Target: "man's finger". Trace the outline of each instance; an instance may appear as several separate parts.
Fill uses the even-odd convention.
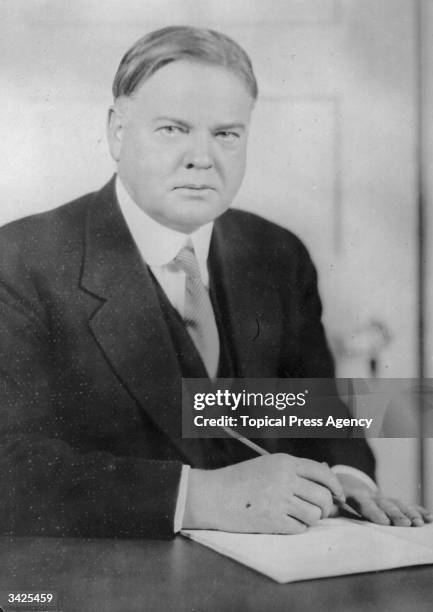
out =
[[[309,526],[306,523],[288,514],[286,509],[279,508],[272,516],[272,527],[260,531],[263,532],[268,533],[291,534],[299,534],[305,532]]]
[[[307,502],[295,496],[293,496],[288,505],[287,514],[291,517],[309,526],[316,524],[322,517],[322,509],[316,505]]]
[[[383,525],[390,525],[390,520],[385,512],[378,506],[376,501],[372,497],[366,496],[359,496],[353,495],[348,498],[348,502],[365,518],[375,523]]]
[[[296,472],[299,476],[319,484],[327,488],[331,493],[334,496],[338,499],[345,499],[343,488],[337,477],[331,470],[327,464],[317,462],[313,460],[305,459],[301,459],[296,465]]]
[[[433,513],[427,509],[421,506],[416,506],[417,510],[420,512],[423,517],[424,521],[428,523],[433,522]]]
[[[287,516],[283,523],[282,522],[284,530],[282,533],[289,534],[299,534],[305,532],[308,528],[306,524],[290,516]]]
[[[300,477],[299,477],[293,487],[293,491],[294,495],[309,503],[319,507],[321,514],[321,518],[326,518],[331,512],[333,504],[332,494],[328,488],[310,480]]]
[[[420,506],[413,504],[407,503],[403,501],[398,500],[394,500],[396,504],[399,508],[408,518],[414,526],[423,526],[426,522],[430,522],[427,517],[431,514],[424,508]]]
[[[411,526],[411,520],[395,501],[385,498],[378,498],[377,502],[376,502],[381,509],[386,515],[394,526],[404,526],[408,527]]]

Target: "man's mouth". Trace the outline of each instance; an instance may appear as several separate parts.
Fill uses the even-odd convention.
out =
[[[215,190],[215,188],[210,185],[204,184],[186,184],[184,185],[180,185],[175,187],[174,189],[188,189],[197,191],[206,190]]]

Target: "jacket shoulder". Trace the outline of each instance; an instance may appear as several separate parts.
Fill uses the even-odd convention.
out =
[[[231,232],[235,235],[237,234],[243,241],[256,251],[262,249],[266,251],[266,257],[272,257],[272,255],[283,258],[295,256],[309,259],[309,254],[307,248],[299,237],[291,231],[275,223],[265,219],[253,213],[239,210],[240,209],[231,209],[223,215],[223,230]]]
[[[45,212],[30,215],[11,222],[0,228],[0,243],[3,247],[7,245],[13,245],[22,253],[33,249],[42,250],[44,246],[54,245],[57,238],[65,232],[73,233],[74,229],[81,227],[87,208],[94,198],[97,192],[87,194],[67,203]]]
[[[33,298],[36,304],[41,293],[46,291],[49,285],[78,282],[82,263],[84,244],[83,239],[88,207],[92,205],[97,192],[88,194],[51,210],[21,218],[0,228],[0,282],[4,289],[16,295],[27,296],[28,301]]]

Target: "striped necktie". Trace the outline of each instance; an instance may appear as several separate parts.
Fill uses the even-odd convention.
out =
[[[198,263],[191,240],[180,250],[174,261],[186,274],[184,313],[183,318],[188,332],[194,343],[202,359],[210,378],[215,378],[217,373],[220,349],[218,332],[211,302],[208,291],[204,285],[202,280]]]

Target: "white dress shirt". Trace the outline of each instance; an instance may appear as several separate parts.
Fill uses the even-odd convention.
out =
[[[205,287],[209,288],[209,278],[207,263],[213,224],[209,223],[201,227],[190,235],[174,230],[158,223],[137,206],[128,193],[118,177],[116,183],[116,193],[121,210],[134,240],[145,263],[149,266],[174,308],[182,315],[184,311],[185,287],[185,272],[173,263],[173,259],[186,244],[190,238],[193,244],[194,250],[198,263],[202,280]]]
[[[198,263],[203,283],[207,289],[209,285],[209,277],[207,263],[210,245],[213,223],[209,223],[201,227],[190,235],[182,233],[162,225],[145,213],[131,198],[120,179],[116,176],[116,195],[122,213],[143,260],[149,267],[174,308],[183,316],[185,300],[185,273],[177,266],[173,264],[173,259],[191,238]],[[174,532],[181,531],[186,501],[189,466],[183,465],[177,503],[174,520]],[[331,468],[336,474],[350,474],[356,477],[374,491],[377,488],[373,480],[367,475],[358,469],[344,465],[338,465]]]

